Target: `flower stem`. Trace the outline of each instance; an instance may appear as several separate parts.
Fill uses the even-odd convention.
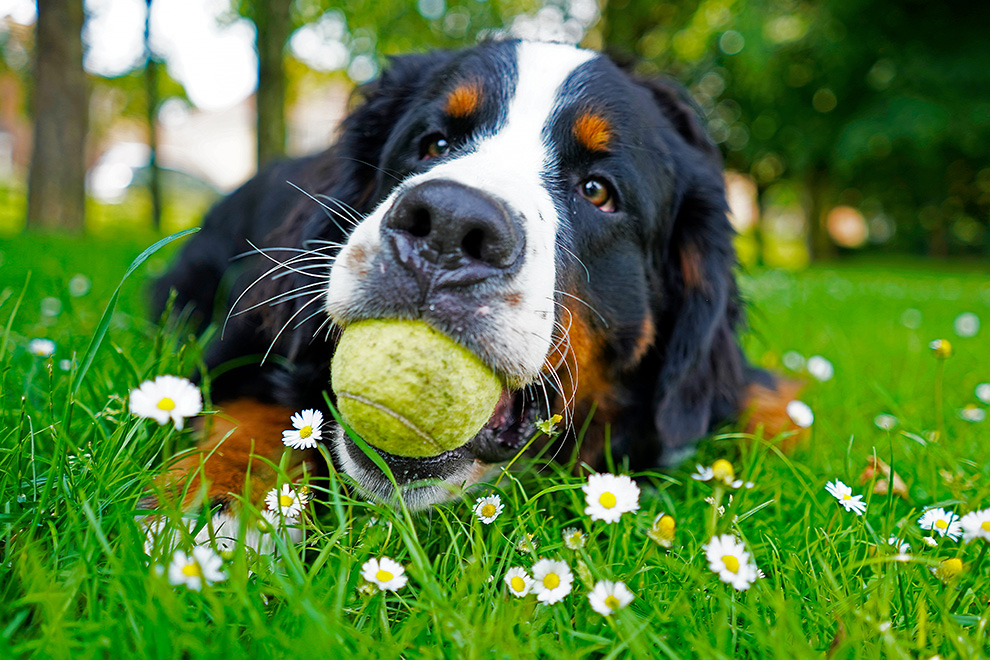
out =
[[[959,593],[950,610],[953,612],[957,609],[967,591],[972,588],[977,578],[979,568],[990,546],[989,542],[983,542],[981,552],[970,570],[971,577],[967,584]]]
[[[939,442],[944,442],[946,438],[946,430],[944,417],[943,398],[943,387],[945,364],[945,359],[940,358],[937,363],[937,369],[935,383],[935,405],[937,420],[937,426],[939,434]]]

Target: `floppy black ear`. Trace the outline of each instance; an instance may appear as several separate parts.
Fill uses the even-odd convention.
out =
[[[715,423],[735,413],[744,386],[743,359],[736,341],[736,327],[740,317],[738,293],[734,276],[735,255],[732,243],[733,230],[728,220],[721,157],[702,126],[697,113],[684,89],[665,81],[644,82],[674,130],[669,139],[676,177],[673,222],[665,241],[658,247],[663,290],[657,302],[657,346],[662,359],[654,396],[654,422],[662,445],[661,462],[675,465],[692,452],[696,440],[708,432]]]

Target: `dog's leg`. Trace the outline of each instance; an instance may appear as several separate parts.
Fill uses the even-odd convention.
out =
[[[217,544],[223,547],[230,547],[229,539],[237,538],[239,506],[238,498],[242,496],[253,505],[264,510],[264,495],[278,485],[278,471],[271,466],[279,464],[285,448],[282,439],[282,431],[290,427],[293,410],[253,399],[240,399],[224,404],[221,411],[203,423],[203,438],[195,449],[179,460],[157,479],[158,494],[143,499],[138,506],[147,509],[172,504],[184,511],[192,511],[204,504],[214,513],[212,523],[195,538],[199,543],[213,536],[220,539],[219,528],[225,526],[222,536],[229,542]],[[304,470],[312,470],[318,459],[317,450],[297,451],[293,450],[287,468],[290,478]],[[160,521],[155,518],[145,521],[152,533]]]

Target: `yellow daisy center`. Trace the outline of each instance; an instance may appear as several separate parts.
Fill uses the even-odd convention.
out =
[[[198,577],[202,576],[202,572],[200,566],[196,563],[190,563],[183,566],[181,570],[182,574],[188,577]]]
[[[610,492],[604,492],[599,498],[599,502],[604,508],[609,509],[614,507],[617,502],[616,498],[614,494]]]
[[[496,512],[496,505],[489,503],[487,503],[482,506],[481,515],[486,518],[494,516]]]
[[[950,558],[943,561],[940,566],[940,572],[942,576],[948,579],[956,576],[962,572],[963,568],[963,562],[958,558]]]
[[[158,402],[157,406],[160,410],[167,411],[173,410],[176,406],[174,400],[168,397],[164,397]]]
[[[735,476],[733,465],[728,461],[724,459],[717,459],[712,465],[712,469],[714,478],[727,483],[732,481]]]
[[[393,580],[394,576],[391,572],[381,569],[376,572],[375,578],[380,582],[387,582]]]
[[[852,498],[852,496],[850,494],[846,493],[841,496],[841,500],[845,501],[853,499]]]
[[[949,525],[947,521],[943,519],[940,519],[935,522],[935,527],[939,529],[943,530],[947,529]]]
[[[554,589],[559,586],[560,582],[559,576],[555,573],[549,573],[544,577],[542,581],[545,588],[550,589]]]
[[[738,558],[732,555],[726,555],[722,557],[722,561],[726,569],[730,572],[734,574],[738,573],[740,566]]]
[[[672,515],[663,515],[657,523],[657,528],[660,533],[668,536],[673,534],[675,529],[675,521]]]
[[[522,592],[525,588],[525,582],[522,577],[515,576],[510,579],[510,585],[513,590],[517,592]]]
[[[610,595],[605,598],[604,603],[609,609],[614,610],[619,608],[620,604],[619,600],[613,595]]]
[[[292,497],[286,494],[279,495],[279,505],[282,507],[288,507],[292,505],[294,501]]]
[[[983,522],[980,526],[981,529],[985,531],[990,532],[990,520],[988,520]]]
[[[313,428],[308,425],[299,430],[299,435],[301,439],[305,439],[309,437],[313,434]]]

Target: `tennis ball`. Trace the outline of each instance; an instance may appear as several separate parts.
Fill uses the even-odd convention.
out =
[[[365,320],[346,326],[331,363],[331,385],[342,417],[364,440],[386,452],[403,457],[430,457],[461,446],[473,437],[491,417],[503,390],[500,380],[476,355],[424,322],[399,320]]]

